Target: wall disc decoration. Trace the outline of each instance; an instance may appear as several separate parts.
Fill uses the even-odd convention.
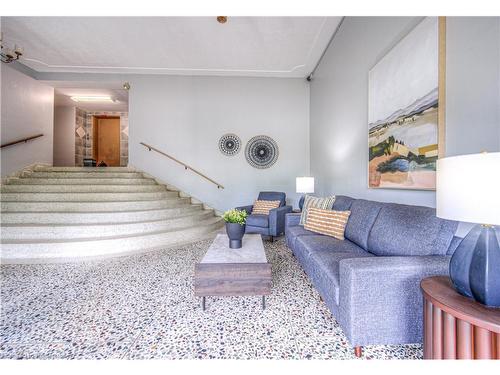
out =
[[[237,135],[233,134],[225,134],[220,138],[219,143],[219,148],[222,153],[227,156],[233,156],[237,154],[240,150],[241,146],[241,141],[239,137]]]
[[[259,135],[250,139],[247,144],[245,150],[245,155],[247,160],[250,165],[256,168],[263,169],[271,167],[277,160],[279,153],[279,149],[277,143],[271,138],[267,136],[263,135]]]

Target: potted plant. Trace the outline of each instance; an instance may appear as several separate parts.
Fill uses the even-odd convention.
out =
[[[245,210],[232,209],[227,211],[223,214],[223,218],[226,223],[226,231],[229,238],[229,247],[233,249],[237,249],[242,247],[242,239],[245,232],[247,213]]]

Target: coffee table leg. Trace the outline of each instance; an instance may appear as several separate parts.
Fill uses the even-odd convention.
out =
[[[265,296],[262,296],[262,308],[264,311],[266,307],[265,300]]]
[[[204,296],[203,295],[201,303],[202,307],[202,310],[205,311],[206,309],[206,297]]]

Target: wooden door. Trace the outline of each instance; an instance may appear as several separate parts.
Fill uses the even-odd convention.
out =
[[[98,165],[102,160],[109,166],[120,166],[120,118],[97,118],[95,122],[97,133],[97,138],[96,151],[97,156],[96,160]]]

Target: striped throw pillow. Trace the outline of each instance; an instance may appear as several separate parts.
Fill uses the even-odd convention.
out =
[[[306,195],[304,201],[303,205],[302,212],[299,224],[304,225],[306,221],[308,213],[308,209],[312,207],[323,209],[332,209],[333,205],[335,201],[335,196],[325,197],[323,198]]]
[[[346,225],[351,212],[352,211],[338,211],[327,209],[310,208],[304,228],[310,231],[330,236],[343,241],[345,239],[344,234]]]
[[[269,215],[269,210],[277,208],[281,205],[279,200],[275,201],[265,200],[256,200],[253,205],[252,214],[260,214]]]

